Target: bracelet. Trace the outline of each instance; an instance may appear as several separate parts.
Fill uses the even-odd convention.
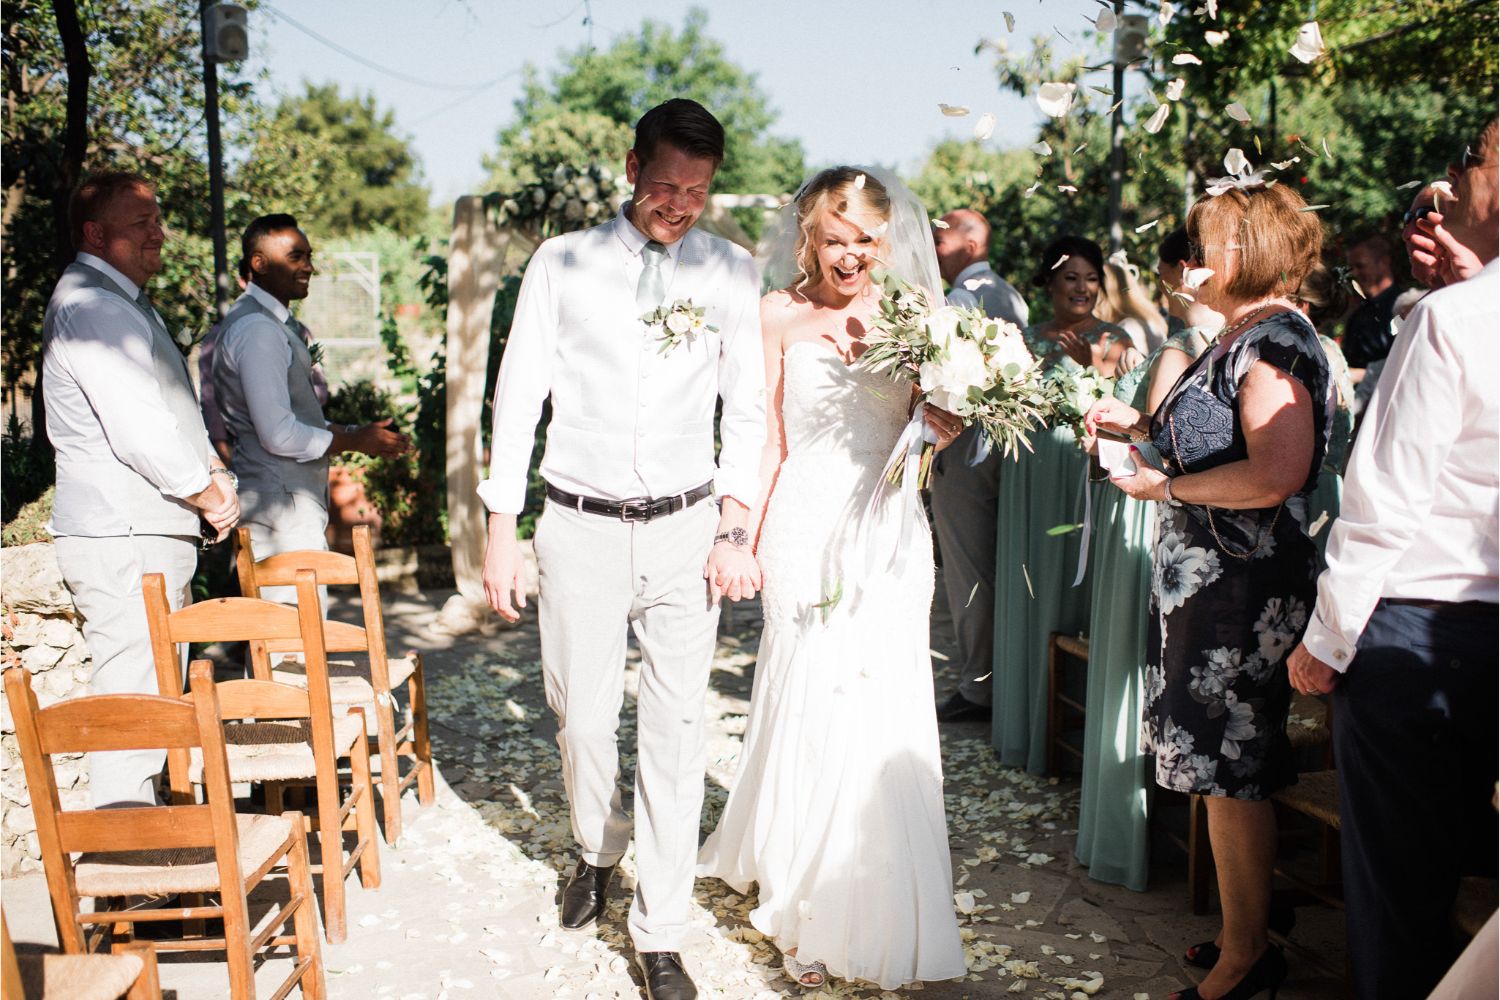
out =
[[[746,529],[741,527],[736,527],[718,534],[714,538],[714,544],[725,541],[738,548],[746,548],[749,543],[749,535]]]
[[[223,467],[214,467],[209,470],[211,475],[222,475],[228,480],[232,489],[238,491],[239,481],[237,475],[230,469]]]
[[[1167,504],[1174,506],[1181,506],[1181,502],[1173,497],[1171,485],[1172,481],[1172,477],[1167,477],[1164,481],[1164,499]]]

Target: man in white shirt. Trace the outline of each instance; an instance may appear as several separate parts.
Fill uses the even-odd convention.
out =
[[[1437,245],[1457,243],[1484,265],[1476,275],[1430,293],[1412,309],[1393,348],[1352,453],[1340,517],[1332,530],[1316,608],[1288,665],[1292,685],[1303,692],[1333,692],[1335,749],[1339,778],[1342,854],[1352,995],[1375,1000],[1427,996],[1457,952],[1448,927],[1459,878],[1471,864],[1495,874],[1497,823],[1491,800],[1496,778],[1500,556],[1497,552],[1497,511],[1500,507],[1500,406],[1493,384],[1500,362],[1500,178],[1493,121],[1452,172],[1456,200],[1434,224]]]
[[[214,387],[232,446],[232,465],[239,478],[243,515],[257,559],[287,551],[327,548],[328,457],[350,450],[383,457],[402,454],[409,444],[388,419],[361,426],[328,425],[315,386],[314,367],[302,324],[290,313],[290,303],[305,298],[314,269],[312,247],[292,215],[274,214],[253,219],[241,238],[242,253],[250,272],[250,282],[222,322],[223,332],[213,358]],[[293,602],[295,591],[289,588],[264,588],[265,599]]]
[[[539,621],[546,695],[558,718],[562,768],[581,858],[562,895],[561,924],[573,929],[599,918],[614,869],[629,842],[632,825],[622,808],[616,735],[623,696],[627,623],[642,649],[635,804],[637,886],[628,926],[654,1000],[689,1000],[697,994],[678,953],[688,928],[705,770],[704,709],[721,597],[749,598],[761,584],[747,534],[748,511],[759,499],[759,467],[766,431],[758,278],[747,252],[694,229],[723,153],[723,126],[697,102],[674,98],[642,116],[625,166],[633,197],[610,223],[547,240],[526,269],[494,396],[491,475],[477,488],[490,513],[483,582],[492,608],[513,622],[525,605],[525,575],[516,535],[538,417],[548,398],[553,410],[540,470],[549,496],[533,540],[540,574]],[[664,325],[646,319],[677,304],[704,310],[705,329],[670,343]],[[716,399],[722,399],[721,452],[715,468],[713,422]]]
[[[68,212],[78,255],[61,276],[45,314],[42,370],[48,437],[56,451],[57,484],[51,523],[59,567],[79,614],[93,663],[91,694],[158,693],[141,587],[143,573],[163,573],[174,610],[188,604],[202,517],[219,539],[236,523],[239,511],[233,479],[211,450],[183,356],[146,295],[145,286],[160,269],[164,234],[153,185],[137,173],[109,172],[88,177],[72,195]],[[120,751],[89,755],[90,793],[95,806],[155,804],[154,780],[165,760],[165,751]]]
[[[958,644],[960,680],[958,689],[937,708],[940,722],[988,720],[991,714],[998,487],[1001,459],[976,424],[964,430],[948,449],[938,455],[932,485],[933,520],[942,559],[945,591]],[[1017,291],[989,267],[990,226],[982,215],[967,208],[946,214],[934,235],[941,276],[952,286],[946,301],[953,306],[977,309],[1025,329],[1029,310]]]

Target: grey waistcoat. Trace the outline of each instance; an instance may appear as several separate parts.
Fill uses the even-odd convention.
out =
[[[75,460],[60,448],[57,467],[57,490],[51,526],[56,534],[95,537],[141,534],[198,536],[199,513],[183,501],[164,494],[149,479],[112,456]],[[196,452],[207,470],[212,454],[184,357],[158,318],[149,316],[153,366],[161,396],[182,432],[181,447]],[[68,297],[82,289],[97,288],[120,296],[137,309],[133,300],[120,285],[98,270],[76,261],[66,268],[54,291],[44,317],[44,346],[53,339],[57,309]],[[45,399],[50,412],[56,406],[83,409],[89,405],[76,386],[63,381],[47,387]],[[103,455],[108,449],[100,448],[93,451]]]
[[[290,346],[292,360],[285,374],[291,409],[297,421],[323,428],[325,421],[313,387],[311,355],[302,338],[278,320],[272,312],[248,294],[237,301],[223,321],[223,334],[213,360],[214,385],[232,447],[232,467],[240,481],[240,494],[243,516],[248,518],[263,505],[279,508],[285,495],[305,495],[327,509],[328,458],[302,462],[273,454],[264,448],[254,428],[237,364],[225,347],[238,321],[258,312],[271,321]]]

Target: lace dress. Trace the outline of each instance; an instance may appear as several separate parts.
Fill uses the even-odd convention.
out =
[[[888,562],[903,528],[899,502],[892,496],[866,528],[869,544],[854,533],[889,452],[907,421],[908,391],[884,376],[848,366],[825,346],[799,341],[784,353],[783,423],[789,452],[776,481],[760,540],[765,619],[746,734],[723,817],[700,852],[699,874],[720,878],[742,893],[758,883],[758,904],[750,915],[754,927],[804,962],[823,961],[832,975],[893,989],[911,981],[955,978],[966,973],[955,913],[929,646],[929,616],[934,587],[932,544],[924,514],[914,511],[905,559],[898,569]]]

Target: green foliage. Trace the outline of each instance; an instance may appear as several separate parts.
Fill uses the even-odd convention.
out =
[[[3,438],[0,442],[0,522],[8,523],[18,516],[24,506],[31,503],[49,489],[55,478],[55,464],[50,450],[36,450],[31,447],[30,439],[24,435],[16,411],[12,410]]]
[[[14,518],[7,517],[0,535],[0,546],[10,547],[37,542],[51,542],[51,536],[45,529],[51,517],[55,490],[50,484],[40,496],[21,507]]]
[[[352,453],[339,456],[338,463],[352,470],[365,487],[366,497],[382,513],[383,545],[392,546],[440,543],[445,539],[445,519],[442,514],[443,496],[441,489],[435,491],[424,476],[424,463],[431,455],[419,447],[403,457],[381,458]],[[394,396],[367,380],[344,384],[332,397],[324,409],[326,418],[335,423],[363,424],[391,417],[399,430],[413,434],[413,413],[409,409],[398,406]]]
[[[562,66],[545,85],[535,69],[528,69],[523,95],[515,102],[516,120],[500,131],[497,154],[485,160],[492,188],[507,192],[540,179],[557,164],[601,163],[620,168],[632,140],[634,123],[644,111],[674,96],[699,100],[722,122],[726,131],[726,159],[714,182],[717,191],[752,193],[791,191],[801,180],[805,170],[801,143],[768,135],[777,117],[753,76],[729,61],[722,44],[706,35],[708,13],[696,7],[689,12],[680,31],[649,19],[638,30],[619,36],[602,52],[582,47],[564,57]]]
[[[317,85],[308,82],[303,94],[282,99],[275,111],[269,136],[293,136],[292,152],[310,169],[316,189],[336,193],[313,224],[320,233],[343,234],[381,227],[408,232],[420,226],[427,215],[428,190],[419,183],[420,167],[407,139],[395,133],[394,114],[377,108],[373,95],[342,96],[336,83]]]

